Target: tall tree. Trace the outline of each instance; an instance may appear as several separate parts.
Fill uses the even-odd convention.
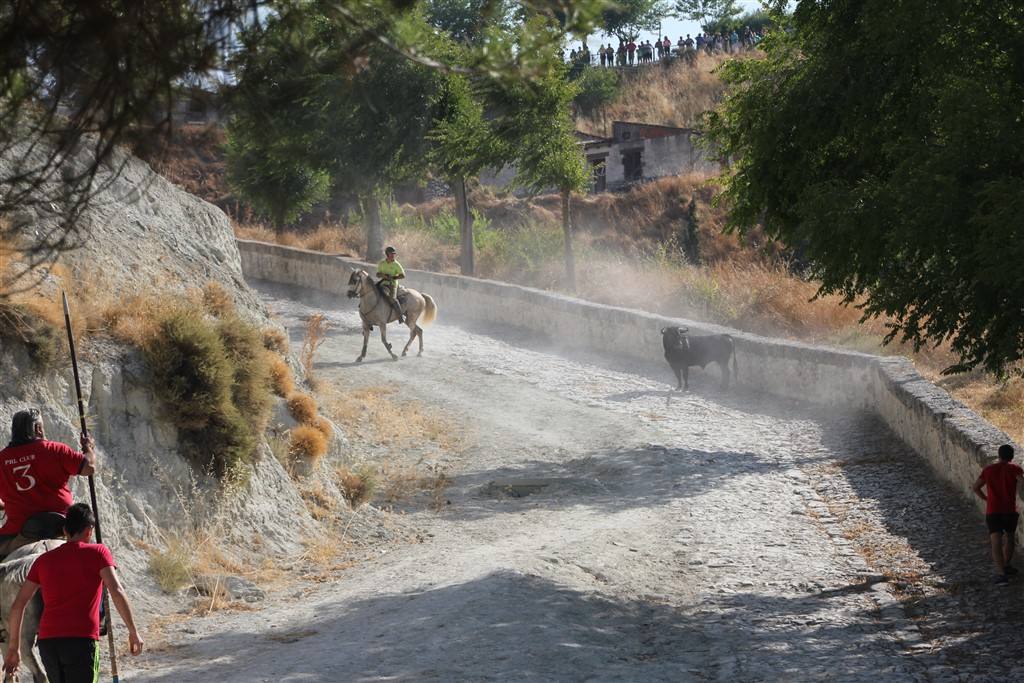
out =
[[[434,143],[431,153],[432,163],[448,180],[454,194],[456,214],[460,227],[460,267],[463,274],[472,275],[475,269],[474,253],[473,215],[470,209],[467,190],[467,179],[477,177],[484,168],[502,166],[507,155],[507,147],[497,140],[484,114],[484,105],[468,79],[458,74],[451,74],[443,85],[436,107],[437,117],[431,136]]]
[[[517,170],[516,184],[534,193],[556,190],[561,194],[565,260],[565,281],[568,289],[574,292],[576,285],[571,204],[572,193],[587,188],[591,179],[575,130],[571,112],[571,103],[577,92],[576,86],[567,80],[564,65],[553,55],[549,55],[547,71],[528,82],[516,82],[496,93],[494,101],[500,103],[499,134],[513,145],[513,162]]]
[[[723,74],[734,87],[723,108],[709,120],[709,132],[733,164],[725,186],[731,225],[740,232],[761,221],[770,235],[803,248],[823,292],[863,306],[865,316],[889,316],[893,325],[888,340],[899,337],[916,345],[948,341],[961,358],[948,372],[981,366],[999,374],[1022,357],[1024,346],[1024,281],[1017,272],[1024,256],[1024,140],[1024,4],[1010,0],[912,0],[896,3],[874,0],[828,3],[800,0],[790,21],[776,8],[776,21],[789,30],[773,32],[762,44],[767,58],[728,64]]]
[[[616,0],[605,5],[600,17],[600,24],[602,29],[607,35],[616,37],[624,42],[636,39],[642,31],[655,31],[659,29],[661,20],[670,14],[670,5],[662,0]]]
[[[738,5],[737,0],[676,0],[675,5],[676,12],[681,17],[695,21],[703,28],[712,24],[726,22],[741,13],[742,9]]]

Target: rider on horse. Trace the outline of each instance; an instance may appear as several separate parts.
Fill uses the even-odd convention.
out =
[[[404,269],[395,257],[397,252],[394,247],[389,246],[385,250],[385,260],[380,261],[377,266],[377,277],[382,279],[378,284],[381,291],[398,314],[398,323],[404,323],[404,312],[397,298],[398,280],[405,278]]]

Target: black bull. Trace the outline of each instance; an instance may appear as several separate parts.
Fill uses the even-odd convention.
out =
[[[728,363],[731,356],[733,363],[733,378],[739,378],[735,354],[734,342],[731,336],[726,334],[691,337],[687,335],[688,327],[668,327],[662,329],[664,353],[667,361],[676,375],[678,383],[677,389],[688,389],[688,369],[692,366],[700,366],[702,369],[712,362],[718,363],[722,371],[722,388],[729,388],[729,370]]]

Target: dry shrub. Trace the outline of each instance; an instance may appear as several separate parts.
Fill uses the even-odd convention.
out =
[[[307,394],[297,392],[290,395],[287,400],[287,405],[290,415],[299,423],[304,425],[309,424],[313,424],[318,415],[318,408],[316,400],[311,396]]]
[[[254,430],[261,433],[265,430],[270,411],[271,387],[270,367],[271,355],[263,348],[259,333],[256,328],[237,317],[232,310],[223,312],[217,326],[217,330],[233,369],[232,402]]]
[[[337,500],[325,488],[322,482],[313,480],[300,487],[300,494],[311,516],[321,522],[333,520],[337,515],[338,507]]]
[[[288,337],[285,331],[278,328],[269,327],[263,329],[261,333],[263,345],[267,350],[282,356],[288,355],[289,350],[289,342]]]
[[[217,317],[222,317],[228,315],[233,314],[235,310],[235,305],[233,299],[227,290],[220,283],[213,281],[209,281],[204,286],[201,293],[202,302],[206,311]]]
[[[172,538],[168,540],[166,549],[151,551],[149,559],[149,571],[161,590],[167,593],[174,593],[192,582],[194,573],[193,564],[193,555],[190,544],[179,538]]]
[[[329,442],[334,437],[334,426],[329,420],[321,416],[317,416],[312,422],[311,425],[318,429]]]
[[[326,340],[326,335],[331,325],[324,314],[317,313],[310,316],[307,320],[302,349],[300,353],[300,362],[306,374],[307,380],[315,386],[316,378],[314,371],[314,357],[317,350]]]
[[[443,508],[447,502],[445,493],[450,481],[444,468],[436,464],[427,465],[425,469],[421,468],[422,461],[413,465],[395,464],[385,464],[382,469],[381,497],[386,504],[393,504],[406,501],[421,492],[426,492],[428,500],[428,506],[435,511]]]
[[[342,467],[336,469],[337,483],[344,497],[352,509],[356,509],[369,502],[372,498],[377,486],[377,480],[373,471],[368,467],[363,467],[355,471]]]
[[[291,395],[294,390],[294,378],[290,367],[284,358],[277,356],[273,356],[270,361],[269,367],[271,387],[276,395],[283,398]]]
[[[307,425],[298,425],[290,431],[289,450],[289,456],[293,459],[301,459],[310,464],[314,464],[327,453],[328,445],[324,435],[317,428]]]

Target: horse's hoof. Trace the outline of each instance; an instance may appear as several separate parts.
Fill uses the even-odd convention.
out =
[[[359,358],[358,356],[355,362],[361,362],[363,361],[363,357],[361,355]]]
[[[421,351],[417,353],[417,357],[421,357],[423,356],[423,352]]]
[[[407,352],[403,351],[404,352],[400,355],[403,357],[406,357],[407,356]]]
[[[400,358],[396,355],[392,354],[392,356],[391,356],[393,361],[398,361],[399,359]]]

